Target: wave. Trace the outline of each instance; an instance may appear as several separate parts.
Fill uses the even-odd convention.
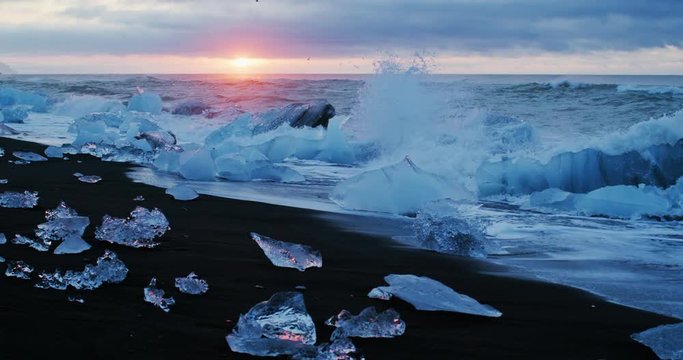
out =
[[[626,84],[622,85],[617,85],[617,92],[640,92],[654,95],[669,94],[683,94],[683,87],[675,86],[657,86],[637,85],[633,85]]]

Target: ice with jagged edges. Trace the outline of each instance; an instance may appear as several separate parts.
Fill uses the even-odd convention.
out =
[[[145,112],[153,114],[160,114],[163,107],[163,103],[161,98],[158,94],[151,92],[142,92],[135,95],[130,99],[128,106],[129,111]]]
[[[373,338],[391,338],[402,335],[405,331],[406,326],[405,322],[401,320],[399,313],[393,309],[388,309],[383,312],[379,313],[373,306],[363,309],[357,316],[346,310],[343,310],[338,314],[332,317],[325,322],[326,325],[333,326],[337,328],[332,335],[332,339],[350,337]]]
[[[192,271],[188,276],[175,278],[175,286],[182,292],[187,294],[198,295],[203,294],[207,292],[209,288],[208,284],[205,280],[201,279]]]
[[[79,216],[75,210],[68,207],[63,201],[53,210],[48,210],[45,217],[47,222],[38,225],[35,233],[43,242],[48,243],[59,241],[63,242],[54,250],[54,254],[73,254],[83,252],[91,247],[82,237],[85,230],[90,223],[89,217]]]
[[[303,294],[296,292],[277,292],[269,300],[258,303],[245,314],[240,316],[237,324],[226,338],[228,345],[233,352],[245,353],[256,356],[270,356],[293,355],[307,348],[311,350],[316,341],[316,332],[315,325],[305,306]]]
[[[16,151],[12,153],[14,157],[15,157],[22,160],[30,162],[34,162],[47,161],[48,159],[41,155],[32,152],[28,152]]]
[[[372,290],[367,296],[384,300],[393,296],[395,296],[411,304],[418,310],[433,311],[445,311],[492,317],[500,317],[503,313],[488,305],[483,305],[471,297],[458,293],[449,287],[431,278],[412,275],[402,275],[392,274],[383,278],[390,286],[381,286]]]
[[[2,122],[7,123],[23,123],[28,117],[30,108],[26,106],[12,106],[14,107],[4,108],[0,109],[2,116]]]
[[[119,283],[125,280],[129,270],[113,251],[105,250],[104,254],[98,258],[95,265],[89,264],[85,266],[83,271],[76,271],[70,270],[63,272],[58,269],[51,273],[42,272],[39,276],[39,282],[35,284],[35,288],[65,290],[70,286],[78,290],[93,290],[101,286],[106,283]]]
[[[486,248],[486,238],[483,232],[477,224],[473,224],[457,217],[453,210],[453,202],[441,200],[427,205],[419,211],[413,225],[415,236],[420,246],[439,252],[481,258],[485,257],[487,253]]]
[[[179,185],[166,189],[165,193],[171,195],[174,199],[183,201],[187,201],[195,199],[199,196],[195,190],[188,186],[184,185]]]
[[[5,273],[6,277],[15,277],[20,279],[29,280],[34,269],[31,265],[29,265],[23,261],[19,260],[15,261],[8,261],[7,266]]]
[[[422,206],[429,202],[445,198],[458,199],[469,199],[472,195],[465,189],[450,183],[440,176],[424,171],[407,157],[396,164],[365,172],[341,182],[333,189],[330,195],[330,199],[345,209],[374,211],[398,214],[408,214],[417,212]]]
[[[49,146],[44,150],[44,154],[49,158],[63,158],[64,154],[64,152],[63,148],[54,146]]]
[[[138,248],[143,247],[153,248],[159,244],[155,239],[163,235],[166,231],[170,229],[168,221],[162,212],[156,208],[151,211],[142,207],[138,207],[132,211],[127,219],[116,218],[106,215],[102,218],[102,223],[97,229],[95,234],[97,239],[114,243]]]
[[[95,175],[84,175],[77,178],[81,182],[93,184],[98,182],[102,180],[103,179],[99,176]]]
[[[6,208],[32,208],[36,206],[39,198],[37,192],[24,191],[23,193],[13,192],[6,192],[0,193],[0,206]]]
[[[0,87],[0,106],[4,107],[8,106],[25,105],[30,107],[31,111],[38,112],[46,112],[48,107],[48,102],[46,97],[42,95],[27,91],[20,90],[8,87]]]
[[[164,298],[165,291],[156,287],[156,278],[152,278],[148,286],[144,288],[144,301],[148,302],[168,313],[170,310],[170,306],[175,304],[175,301],[173,297]]]
[[[300,244],[286,242],[277,240],[252,232],[250,235],[263,251],[273,265],[280,267],[294,268],[304,272],[306,268],[314,267],[322,268],[322,256],[320,252],[309,246]]]
[[[317,346],[308,346],[304,347],[296,353],[292,355],[291,359],[298,360],[346,360],[365,359],[360,355],[356,354],[357,350],[355,346],[349,338],[342,337],[334,339],[329,343],[324,343]]]
[[[683,323],[677,323],[679,324],[664,325],[649,329],[640,333],[633,334],[631,337],[635,340],[651,348],[660,359],[683,360]]]
[[[32,248],[41,252],[48,251],[50,246],[52,242],[48,239],[41,239],[43,238],[33,239],[26,236],[19,235],[15,235],[15,237],[11,241],[12,244],[19,245],[26,245]]]

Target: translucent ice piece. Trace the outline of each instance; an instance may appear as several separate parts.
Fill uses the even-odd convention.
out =
[[[16,277],[22,279],[29,280],[32,272],[35,271],[33,267],[20,260],[18,261],[9,261],[7,265],[7,269],[6,270],[5,275],[9,277]]]
[[[683,359],[683,323],[676,324],[659,326],[631,336],[633,339],[651,348],[660,359],[666,359],[679,360]]]
[[[305,245],[290,243],[272,239],[268,237],[255,233],[251,233],[251,237],[259,245],[273,265],[280,267],[295,268],[302,271],[310,267],[322,267],[322,257],[319,251]]]
[[[70,254],[79,253],[92,247],[81,238],[85,230],[89,226],[90,222],[88,217],[78,216],[75,210],[71,209],[62,201],[57,208],[46,212],[46,218],[47,222],[39,225],[35,233],[43,242],[50,243],[53,241],[63,241],[54,251],[55,254]]]
[[[1,255],[0,257],[0,263],[4,263],[5,261],[5,260]]]
[[[61,158],[64,156],[64,152],[62,148],[60,147],[52,146],[48,146],[44,151],[45,155],[49,158]]]
[[[199,196],[195,190],[187,186],[183,185],[178,185],[173,187],[166,190],[166,194],[173,196],[177,200],[186,201],[195,199]]]
[[[405,331],[406,325],[400,318],[400,314],[393,309],[389,309],[379,314],[374,307],[367,307],[357,315],[354,315],[347,310],[343,310],[338,314],[332,317],[325,322],[326,325],[333,326],[337,328],[332,335],[332,339],[351,337],[374,338],[390,338],[402,335]]]
[[[5,244],[6,244],[7,240],[5,235],[4,233],[0,233],[0,245]]]
[[[95,175],[86,175],[78,177],[78,180],[85,183],[96,183],[102,180],[103,179],[99,176]]]
[[[27,152],[26,152],[17,151],[12,153],[15,157],[25,161],[33,162],[46,161],[48,159],[38,154],[31,152]]]
[[[385,277],[385,280],[390,286],[382,286],[372,290],[369,295],[375,293],[389,293],[411,304],[418,310],[433,311],[446,311],[493,317],[500,317],[502,313],[490,306],[481,304],[474,299],[462,294],[459,294],[449,287],[437,281],[427,277],[421,277],[413,275],[400,275],[392,274]]]
[[[0,184],[7,184],[9,182],[8,179],[0,179]]]
[[[144,301],[151,303],[155,306],[161,308],[165,312],[170,312],[170,306],[175,304],[173,297],[165,298],[163,297],[165,293],[163,290],[156,288],[156,278],[152,278],[148,286],[149,287],[144,288]]]
[[[26,245],[36,250],[43,252],[48,251],[52,241],[40,239],[35,240],[25,236],[19,235],[15,235],[15,238],[11,240],[12,244],[21,245]]]
[[[209,287],[206,281],[197,277],[197,276],[193,271],[186,277],[181,277],[175,278],[175,285],[181,292],[189,294],[198,295],[202,294],[208,291]]]
[[[38,196],[38,192],[33,192],[25,191],[22,193],[12,192],[8,192],[0,193],[0,206],[7,208],[32,208],[36,206],[39,198]]]
[[[115,253],[109,250],[105,250],[104,254],[98,258],[95,265],[87,264],[83,271],[67,271],[64,273],[56,269],[54,273],[44,273],[39,276],[40,280],[35,286],[39,288],[49,288],[63,290],[70,286],[78,290],[93,290],[100,287],[105,283],[120,283],[127,277],[128,269],[124,263],[119,259]]]
[[[82,298],[78,296],[73,295],[69,295],[71,296],[68,296],[68,301],[73,302],[79,303],[81,304],[85,303],[85,300]]]
[[[136,196],[134,199],[133,197],[133,201],[143,201],[146,199],[141,195]]]
[[[133,247],[153,247],[159,244],[153,240],[157,237],[161,236],[170,228],[168,221],[164,215],[158,208],[151,211],[142,207],[138,207],[132,211],[128,219],[114,218],[108,215],[103,216],[102,225],[96,229],[96,239]]]
[[[144,92],[135,95],[131,98],[128,104],[128,110],[130,111],[147,112],[153,114],[160,114],[162,110],[163,104],[161,97],[157,94],[152,92]]]
[[[292,359],[299,360],[346,360],[365,359],[361,356],[355,356],[354,354],[357,350],[356,348],[349,338],[338,338],[329,343],[324,343],[316,347],[305,347],[291,357]]]
[[[314,344],[316,340],[316,330],[312,319],[306,310],[303,295],[297,292],[280,292],[273,295],[269,300],[257,304],[245,314],[241,315],[236,326],[226,339],[232,351],[259,356],[269,356],[292,355]]]

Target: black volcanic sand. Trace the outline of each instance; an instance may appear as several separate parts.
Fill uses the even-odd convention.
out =
[[[9,184],[0,185],[0,191],[36,190],[41,194],[38,207],[31,209],[0,209],[0,230],[10,238],[17,234],[32,235],[36,225],[44,221],[45,210],[55,208],[61,200],[92,220],[85,237],[94,248],[77,255],[55,255],[12,244],[0,245],[0,255],[9,260],[23,260],[36,267],[32,281],[0,276],[0,359],[59,358],[88,359],[171,359],[250,358],[230,351],[224,338],[240,314],[279,291],[292,291],[298,285],[304,285],[306,306],[316,323],[319,340],[327,341],[332,329],[322,324],[327,318],[345,308],[355,313],[368,306],[397,309],[407,324],[406,334],[394,339],[353,339],[367,359],[545,358],[596,359],[654,358],[652,351],[630,339],[630,334],[677,320],[609,303],[587,293],[563,286],[493,275],[505,270],[471,260],[397,246],[391,240],[344,231],[319,217],[312,211],[204,196],[190,202],[176,201],[159,188],[133,183],[124,176],[130,165],[104,162],[88,156],[70,156],[71,160],[52,159],[47,162],[16,165],[8,162],[16,150],[42,152],[44,146],[1,138],[0,145],[7,153],[0,161],[0,178],[9,178]],[[420,312],[398,299],[387,302],[370,299],[365,296],[371,288],[384,284],[383,277],[391,273],[410,273],[432,277],[503,312],[502,318],[488,318],[441,312]],[[81,292],[86,304],[69,302],[66,297],[77,292],[37,289],[32,286],[41,270],[78,269],[95,261],[107,248],[115,251],[131,270],[122,284],[107,284],[92,292]],[[136,249],[95,241],[94,230],[105,213],[123,218],[138,205],[163,210],[173,229],[163,236],[161,245],[153,249]],[[253,231],[282,240],[308,244],[323,251],[324,268],[304,271],[274,267],[248,235]],[[169,314],[143,301],[143,289],[152,277],[158,277],[158,286],[177,299]],[[186,275],[193,270],[210,283],[210,291],[201,297],[182,294],[173,286],[175,277]],[[75,172],[103,177],[98,184],[83,184],[71,175]],[[139,194],[145,201],[132,201]]]

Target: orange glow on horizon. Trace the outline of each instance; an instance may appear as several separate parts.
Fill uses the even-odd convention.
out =
[[[232,66],[239,68],[246,68],[252,66],[256,63],[256,61],[252,59],[244,57],[237,57],[239,58],[234,58],[231,62]]]

